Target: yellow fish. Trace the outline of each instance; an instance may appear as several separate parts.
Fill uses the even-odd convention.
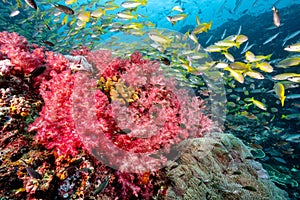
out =
[[[249,64],[248,64],[241,62],[232,62],[234,63],[230,63],[230,68],[234,70],[249,71],[250,69],[250,68]]]
[[[216,45],[212,45],[207,47],[204,49],[206,52],[218,52],[225,51],[229,48],[228,47],[218,46]]]
[[[192,40],[197,44],[198,44],[198,40],[195,34],[191,33],[193,34],[189,34],[188,37]]]
[[[230,72],[230,75],[234,77],[234,79],[241,83],[244,83],[244,77],[241,73],[237,72],[229,67],[225,67],[224,70],[226,70]]]
[[[267,108],[265,104],[259,101],[254,99],[254,97],[253,97],[249,100],[251,101],[253,101],[251,102],[259,108],[263,110],[267,110]]]
[[[179,15],[171,16],[167,16],[167,20],[170,22],[174,25],[179,21],[180,21],[186,18],[187,16],[187,14],[177,14]]]
[[[240,35],[242,34],[236,36],[236,42],[241,44],[242,43],[246,42],[248,39],[248,37],[244,35]]]
[[[179,6],[175,6],[172,8],[172,12],[173,11],[183,12],[183,9]]]
[[[63,25],[67,24],[68,22],[68,15],[65,15],[63,18],[62,22],[60,23]]]
[[[150,39],[157,43],[164,44],[162,45],[169,44],[172,42],[170,38],[169,40],[169,38],[158,33],[149,33],[148,35]]]
[[[91,17],[95,18],[98,18],[105,14],[105,10],[101,8],[99,8],[97,9],[93,11],[92,10]]]
[[[138,15],[136,14],[134,14],[126,10],[125,11],[119,12],[117,14],[118,17],[122,19],[128,19],[126,20],[137,19],[138,17]]]
[[[197,35],[198,34],[203,33],[201,32],[206,32],[211,28],[212,24],[212,22],[206,23],[205,22],[201,24],[196,27],[192,32],[192,33]]]
[[[284,84],[278,83],[277,82],[274,86],[274,90],[279,99],[280,99],[282,107],[284,106],[284,102],[286,97],[285,94],[285,89],[283,85]]]
[[[281,74],[275,75],[275,76],[271,78],[274,80],[288,80],[290,78],[296,77],[300,77],[300,74],[294,73],[283,73]]]
[[[234,46],[239,48],[239,44],[235,42],[230,40],[225,40],[226,39],[213,43],[217,46],[227,47],[230,48]]]
[[[294,52],[300,52],[300,43],[295,43],[297,44],[290,45],[284,48],[284,50]]]
[[[257,56],[250,51],[248,51],[245,53],[245,57],[248,62],[258,62],[264,60],[270,60],[270,59],[272,55],[273,54],[265,55],[257,55]]]
[[[278,63],[276,67],[281,68],[287,68],[293,66],[298,66],[300,63],[300,57],[288,57],[290,58],[285,58],[287,59],[282,60]]]
[[[268,73],[273,72],[273,67],[267,62],[259,62],[261,63],[257,63],[256,66],[258,68],[263,71]]]
[[[83,11],[79,13],[78,18],[80,20],[83,22],[88,22],[90,19],[91,13],[88,11]]]
[[[225,59],[229,60],[230,62],[234,62],[235,60],[233,56],[231,55],[233,54],[231,54],[226,51],[226,52],[221,53],[227,58]]]
[[[139,1],[135,0],[136,1],[126,1],[121,4],[122,7],[128,9],[134,9],[141,5],[145,5],[147,4],[147,0],[143,0]]]
[[[255,79],[264,79],[264,76],[260,73],[256,71],[248,71],[244,73],[245,75]]]
[[[77,2],[77,0],[65,0],[65,2],[68,6],[69,5]]]

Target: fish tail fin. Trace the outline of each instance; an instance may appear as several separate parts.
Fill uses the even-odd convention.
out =
[[[229,71],[230,71],[229,65],[228,67],[227,65],[224,69],[224,70]]]
[[[281,99],[281,104],[283,108],[284,106],[284,102],[286,98],[286,96],[283,96]]]
[[[241,43],[237,42],[235,44],[237,45],[235,45],[239,50]]]
[[[196,19],[197,26],[198,25],[202,24],[201,23],[199,18],[197,14]]]
[[[210,21],[208,25],[208,29],[210,29],[212,25],[212,21]]]

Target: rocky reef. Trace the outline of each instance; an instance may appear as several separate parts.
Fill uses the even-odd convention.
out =
[[[178,160],[169,162],[166,169],[166,174],[170,181],[170,184],[166,193],[166,199],[227,199],[277,199],[275,200],[289,199],[287,193],[276,186],[270,179],[268,174],[263,168],[261,164],[255,160],[249,149],[241,140],[230,134],[218,133],[213,133],[201,138],[192,139],[184,141],[180,144],[179,149],[183,152]]]

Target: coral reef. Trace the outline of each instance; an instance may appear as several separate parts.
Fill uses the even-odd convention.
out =
[[[16,183],[14,187],[9,188],[5,185],[1,185],[1,191],[3,195],[11,198],[28,199],[40,198],[44,195],[54,198],[76,199],[96,196],[121,199],[136,198],[148,199],[155,195],[166,181],[163,170],[145,168],[148,159],[155,165],[163,166],[167,159],[166,154],[170,153],[171,146],[189,137],[201,137],[209,130],[211,122],[208,117],[202,114],[203,101],[198,98],[189,99],[188,94],[182,90],[178,90],[172,80],[168,81],[158,69],[159,65],[157,61],[142,60],[140,53],[133,53],[130,59],[118,58],[113,58],[110,51],[100,51],[90,52],[86,49],[72,52],[73,56],[65,56],[52,52],[33,44],[28,44],[25,38],[14,33],[2,32],[0,41],[1,63],[1,98],[1,121],[3,136],[1,143],[2,158],[1,169],[9,172],[1,174],[1,180]],[[120,149],[136,155],[132,159],[128,153],[125,158],[131,158],[130,162],[119,161],[120,155],[117,155]],[[107,163],[95,159],[100,151],[113,155]],[[77,129],[80,122],[85,129],[89,125],[94,134],[84,129]],[[166,148],[154,158],[148,157],[161,148]],[[112,169],[110,165],[114,160],[120,169]],[[138,173],[128,172],[128,167],[132,167]],[[143,159],[138,159],[142,152],[147,154]],[[133,167],[143,161],[145,166]],[[16,136],[20,139],[11,142]],[[90,136],[97,138],[91,141]],[[95,118],[89,122],[90,116]],[[143,131],[139,131],[141,127],[145,127]],[[131,119],[125,122],[124,118]]]
[[[204,101],[197,97],[190,97],[189,91],[178,87],[173,79],[166,79],[159,69],[160,62],[143,59],[139,52],[133,53],[129,58],[113,57],[111,51],[103,50],[90,52],[86,47],[72,52],[70,57],[52,52],[33,44],[28,44],[25,38],[14,33],[2,32],[0,36],[0,122],[1,128],[0,153],[0,195],[4,199],[179,199],[196,199],[200,197],[214,199],[255,198],[269,198],[271,193],[285,199],[285,194],[272,185],[267,174],[240,141],[230,135],[207,135],[213,125],[211,120],[203,114]],[[179,160],[170,161],[179,156]]]
[[[238,139],[232,135],[228,134],[213,133],[202,138],[191,139],[181,143],[179,148],[184,152],[177,161],[169,162],[166,171],[167,176],[171,181],[166,193],[166,199],[289,199],[286,192],[276,187],[269,177],[267,172],[263,169],[261,164],[255,161],[249,149]],[[207,152],[207,148],[212,150]]]

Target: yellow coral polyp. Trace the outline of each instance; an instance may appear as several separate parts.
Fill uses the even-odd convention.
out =
[[[18,109],[14,106],[11,106],[10,108],[11,112],[14,112]]]
[[[132,96],[132,100],[135,101],[139,99],[138,93],[136,91]]]
[[[108,78],[106,79],[103,77],[100,78],[98,82],[98,88],[99,88],[105,93],[109,96],[112,101],[118,101],[122,104],[125,105],[132,102],[136,101],[139,97],[138,96],[138,92],[134,90],[134,88],[127,86],[123,83],[121,79],[119,79],[115,76],[111,77],[113,78]]]

